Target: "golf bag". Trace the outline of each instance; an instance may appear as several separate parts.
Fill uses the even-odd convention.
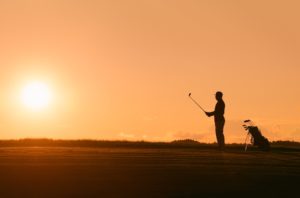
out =
[[[268,139],[264,137],[258,127],[254,125],[252,121],[250,120],[245,120],[244,123],[245,123],[243,126],[246,131],[248,131],[248,133],[245,142],[245,152],[247,149],[248,144],[247,141],[249,136],[251,137],[250,140],[251,144],[258,147],[260,150],[267,151],[270,149],[270,145]]]

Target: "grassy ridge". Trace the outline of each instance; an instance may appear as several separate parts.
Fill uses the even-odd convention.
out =
[[[0,147],[11,146],[42,146],[40,147],[46,146],[50,146],[75,147],[197,147],[202,146],[200,147],[206,146],[210,147],[214,145],[215,144],[210,144],[202,143],[192,140],[181,140],[170,142],[158,142],[136,141],[125,141],[127,140],[120,141],[94,140],[85,139],[81,140],[66,140],[44,139],[34,139],[26,138],[28,139],[10,140],[0,140]]]
[[[216,143],[209,144],[207,143],[200,143],[200,142],[188,139],[182,140],[177,140],[170,142],[158,142],[136,141],[117,141],[95,140],[65,140],[43,139],[34,139],[26,138],[28,139],[10,140],[0,140],[0,147],[117,147],[140,148],[195,148],[212,149],[217,147]],[[284,150],[286,149],[291,150],[295,150],[300,151],[300,142],[284,141],[277,141],[275,142],[271,142],[271,148],[277,150]],[[243,150],[245,144],[227,144],[226,147],[228,149],[239,149]]]

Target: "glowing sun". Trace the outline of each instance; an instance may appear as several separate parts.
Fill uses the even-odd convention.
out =
[[[26,107],[31,109],[34,110],[39,110],[44,108],[48,106],[51,101],[52,97],[52,93],[48,86],[45,84],[41,82],[31,82],[24,86],[21,93],[21,98],[22,102]]]

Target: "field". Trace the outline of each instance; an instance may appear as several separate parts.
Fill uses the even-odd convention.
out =
[[[80,197],[84,198],[99,197],[223,197],[290,197],[299,194],[300,168],[300,148],[275,147],[269,152],[262,152],[252,149],[244,153],[242,145],[230,145],[225,152],[218,151],[214,145],[189,145],[153,144],[139,143],[131,144],[127,143],[101,144],[102,146],[71,145],[67,143],[52,145],[44,144],[38,146],[34,144],[30,145],[8,142],[10,143],[0,142],[0,198],[7,198],[11,197],[22,198],[28,197],[33,198],[70,198]]]

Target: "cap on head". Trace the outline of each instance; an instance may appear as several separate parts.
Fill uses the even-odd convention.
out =
[[[221,98],[223,97],[223,93],[219,91],[216,92],[216,97]]]

